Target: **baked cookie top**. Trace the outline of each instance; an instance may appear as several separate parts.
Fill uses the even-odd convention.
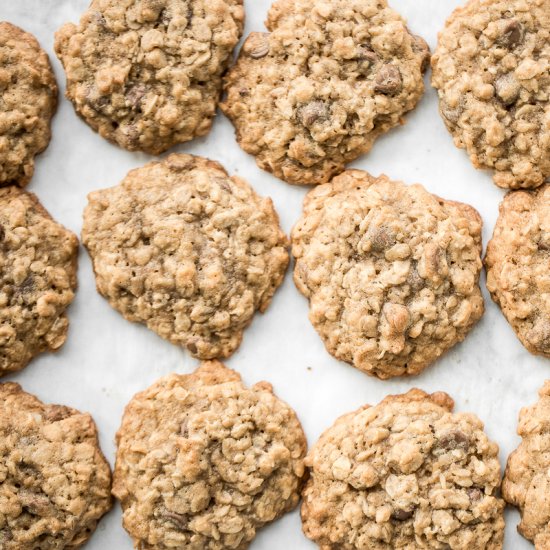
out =
[[[66,340],[69,323],[65,311],[73,299],[77,282],[76,278],[78,247],[78,239],[74,234],[55,221],[42,206],[35,195],[13,186],[0,189],[0,376],[9,372],[20,370],[35,356],[44,351],[54,351],[61,347]]]
[[[34,36],[7,22],[0,22],[0,186],[14,184],[24,186],[29,182],[34,172],[34,157],[46,149],[51,137],[50,123],[57,106],[58,89],[48,56],[42,49]]]
[[[466,5],[454,11],[440,35],[437,49],[432,59],[433,72],[432,83],[439,93],[441,115],[457,146],[466,149],[475,167],[494,169],[493,179],[498,186],[506,188],[530,188],[539,186],[550,177],[550,0],[470,0]]]
[[[536,550],[545,550],[550,547],[550,502],[548,498],[550,487],[550,382],[547,380],[539,393],[540,399],[536,404],[523,408],[519,416],[518,434],[523,438],[517,449],[509,456],[502,486],[503,498],[511,504],[520,508],[521,520],[517,530],[526,538],[534,542]]]
[[[310,301],[310,320],[321,336],[329,353],[378,378],[417,374],[453,345],[461,341],[482,315],[484,307],[478,282],[481,268],[481,218],[475,209],[462,203],[447,201],[429,193],[419,184],[408,186],[401,182],[389,180],[385,175],[376,178],[365,172],[350,170],[309,192],[305,199],[302,217],[292,231],[292,251],[296,260],[294,278],[297,287]]]
[[[101,517],[111,508],[111,475],[109,466],[99,447],[96,427],[91,416],[61,405],[45,405],[32,395],[24,392],[17,383],[0,384],[0,549],[5,550],[21,550],[25,549],[48,550],[73,549],[79,547],[89,539]]]
[[[136,395],[127,407],[117,437],[118,449],[114,480],[113,493],[121,502],[123,510],[123,524],[139,548],[161,550],[178,547],[193,550],[244,550],[260,528],[297,506],[304,470],[303,459],[306,452],[306,440],[300,424],[293,410],[274,395],[270,384],[263,381],[247,389],[238,374],[217,361],[204,362],[192,375],[173,374],[161,379],[147,390]]]
[[[204,359],[229,356],[240,344],[243,332],[250,322],[256,310],[265,311],[275,291],[282,281],[288,264],[287,239],[280,228],[278,218],[270,199],[260,198],[244,180],[229,176],[219,164],[200,157],[173,154],[160,162],[150,163],[129,173],[120,185],[90,194],[84,215],[83,240],[92,258],[99,292],[129,320],[141,322],[172,343],[186,347],[194,356]]]
[[[251,33],[244,44],[237,62],[229,71],[225,81],[226,98],[220,107],[235,125],[238,142],[244,150],[254,155],[260,167],[293,184],[317,184],[327,182],[334,175],[343,171],[346,164],[369,150],[378,136],[402,122],[402,116],[416,105],[424,91],[422,74],[428,64],[429,50],[424,40],[410,33],[400,15],[388,7],[385,0],[278,0],[271,6],[266,24],[271,33]]]
[[[390,396],[374,407],[367,406],[342,417],[324,433],[307,455],[306,464],[310,469],[310,478],[303,492],[302,515],[304,533],[324,550],[423,548],[467,550],[496,550],[502,548],[504,527],[503,511],[504,502],[496,495],[501,481],[497,445],[489,440],[483,430],[483,424],[475,415],[464,413],[452,414],[453,401],[447,394],[440,392],[429,395],[416,388],[403,395]]]
[[[56,33],[55,50],[65,69],[67,80],[67,96],[73,103],[78,114],[103,137],[126,149],[159,154],[174,145],[207,134],[210,129],[221,90],[221,77],[241,36],[244,20],[243,0],[128,0],[94,0],[77,25],[67,23]]]
[[[533,191],[514,191],[507,194],[501,204],[492,239],[488,243],[485,261],[487,272],[487,287],[494,301],[498,304],[524,346],[532,353],[543,355],[550,358],[550,185],[546,184]]]

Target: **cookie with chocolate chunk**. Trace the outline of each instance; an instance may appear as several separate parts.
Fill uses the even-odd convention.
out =
[[[484,308],[479,282],[481,267],[481,218],[475,209],[465,204],[445,200],[431,194],[418,184],[409,186],[382,176],[376,178],[365,172],[350,170],[309,192],[305,199],[302,217],[292,231],[292,252],[296,260],[294,278],[297,287],[310,301],[310,320],[321,336],[329,353],[372,375],[382,378],[417,374],[465,337],[482,315]]]
[[[403,122],[403,115],[415,107],[423,93],[423,73],[428,65],[429,48],[423,39],[410,33],[402,17],[387,5],[386,0],[278,0],[271,6],[266,23],[269,33],[257,32],[251,34],[244,44],[237,62],[230,70],[225,80],[226,99],[220,106],[235,126],[238,142],[245,151],[254,155],[259,166],[291,184],[322,184],[344,170],[345,165],[370,150],[377,137]]]
[[[504,534],[503,500],[499,498],[500,470],[497,445],[489,440],[484,431],[482,422],[472,413],[453,413],[454,402],[447,394],[440,392],[430,395],[415,388],[406,394],[390,396],[374,407],[367,406],[341,417],[332,427],[325,431],[306,457],[306,465],[311,473],[303,493],[302,517],[304,533],[324,550],[339,550],[421,548],[468,550],[502,550]]]
[[[118,450],[114,476],[113,493],[122,503],[124,525],[138,548],[161,550],[180,548],[199,550],[246,549],[260,528],[296,507],[303,481],[306,441],[302,428],[293,410],[274,395],[270,384],[262,381],[249,388],[244,385],[239,375],[218,361],[204,363],[191,375],[170,374],[135,396],[126,408],[121,427],[117,435]]]
[[[471,0],[463,7],[459,8],[451,15],[439,37],[437,49],[432,59],[433,73],[432,83],[438,91],[441,115],[457,146],[466,149],[475,168],[487,168],[494,171],[493,179],[498,186],[506,188],[534,188],[546,182],[550,175],[550,0]]]

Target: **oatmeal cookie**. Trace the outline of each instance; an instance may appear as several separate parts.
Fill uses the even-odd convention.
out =
[[[500,484],[500,467],[498,459],[498,446],[487,438],[481,421],[474,414],[462,413],[452,414],[454,402],[447,394],[440,392],[430,395],[414,388],[405,395],[390,396],[374,407],[367,406],[342,417],[324,433],[306,457],[306,465],[310,470],[310,477],[303,493],[302,516],[304,533],[324,550],[387,550],[420,548],[466,550],[502,550],[504,529],[503,509],[505,504],[497,495]]]
[[[254,155],[261,168],[292,184],[317,184],[327,182],[334,175],[343,171],[346,164],[370,150],[377,137],[403,121],[403,115],[415,107],[424,91],[422,75],[428,64],[430,50],[423,39],[410,33],[400,15],[388,7],[385,0],[278,0],[271,6],[266,24],[270,33],[251,33],[244,44],[236,65],[229,71],[225,81],[227,97],[220,107],[235,125],[238,142],[245,151]]]
[[[350,170],[309,192],[304,202],[304,213],[292,232],[292,251],[296,260],[294,278],[297,287],[310,301],[310,320],[321,336],[329,353],[378,378],[417,374],[452,346],[461,341],[482,315],[484,307],[479,285],[482,221],[477,211],[465,204],[445,200],[431,194],[418,184],[409,186],[382,176],[376,178],[365,172]]]
[[[162,337],[178,345],[185,346],[194,356],[205,359],[229,356],[240,344],[244,329],[249,325],[256,310],[265,311],[275,291],[282,281],[288,264],[287,239],[280,228],[278,218],[270,199],[260,198],[246,182],[236,177],[230,177],[219,164],[200,157],[173,155],[130,172],[119,186],[90,194],[84,216],[83,241],[92,258],[99,292],[129,320],[143,323]]]
[[[35,397],[23,391],[17,383],[0,384],[0,549],[5,550],[58,550],[79,548],[91,537],[99,520],[111,507],[111,474],[109,466],[99,447],[96,427],[91,416],[61,405],[45,405]]]
[[[440,35],[437,49],[432,59],[433,72],[432,85],[438,89],[441,115],[457,146],[466,150],[475,168],[488,168],[494,171],[493,179],[498,186],[505,188],[534,188],[547,181],[550,176],[550,0],[471,0],[464,6],[454,11]]]
[[[73,103],[78,114],[103,137],[126,149],[158,154],[179,143],[185,142],[209,132],[221,91],[221,77],[241,36],[244,22],[244,10],[240,0],[94,0],[77,25],[67,23],[56,33],[55,50],[65,69],[67,80],[67,96]]]
[[[29,182],[34,172],[34,157],[45,150],[49,143],[51,137],[50,122],[56,110],[58,90],[54,75],[47,55],[42,49],[34,36],[7,22],[0,22],[0,186],[15,184],[23,186]]]
[[[204,362],[192,375],[169,375],[135,396],[127,407],[117,437],[118,450],[114,477],[113,494],[122,502],[124,526],[141,550],[162,550],[176,548],[192,550],[245,550],[258,529],[292,509],[298,504],[304,469],[303,461],[306,451],[306,440],[299,421],[291,408],[275,396],[270,383],[261,382],[249,388],[245,387],[239,375],[218,361]]]
[[[525,347],[532,353],[550,357],[550,184],[545,185],[533,191],[513,191],[507,194],[500,206],[500,212],[492,238],[488,245],[485,260],[487,275],[487,287],[493,299],[500,307],[508,321]]]
[[[53,220],[34,195],[12,186],[0,189],[0,376],[24,368],[33,357],[44,351],[55,351],[65,343],[69,324],[65,311],[73,299],[77,282],[76,278],[78,247],[78,240],[74,234]]]
[[[506,501],[512,505],[519,507],[521,514],[521,522],[518,526],[518,531],[526,538],[534,542],[536,550],[547,550],[550,546],[550,501],[548,497],[550,489],[550,381],[546,381],[543,387],[539,392],[540,399],[537,403],[521,410],[519,417],[518,433],[521,437],[522,441],[516,450],[509,456],[502,486],[503,496]]]

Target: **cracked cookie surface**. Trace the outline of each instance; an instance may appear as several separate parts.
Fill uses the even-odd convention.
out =
[[[550,185],[547,184],[533,191],[512,191],[506,195],[499,208],[499,214],[492,238],[488,244],[485,262],[487,273],[487,287],[494,301],[500,306],[501,310],[523,344],[531,353],[543,355],[550,358]]]
[[[66,340],[69,323],[65,311],[73,300],[77,282],[76,278],[78,247],[78,240],[74,234],[52,219],[33,194],[13,186],[0,189],[0,376],[24,368],[33,357],[44,351],[54,351],[60,348]]]
[[[99,292],[129,320],[143,323],[162,337],[189,350],[194,356],[204,359],[228,356],[239,346],[244,329],[249,325],[256,310],[265,311],[284,276],[288,263],[288,240],[280,228],[278,217],[269,198],[260,198],[244,180],[229,176],[219,164],[200,157],[173,154],[162,161],[150,163],[129,173],[120,185],[90,194],[84,216],[83,241],[92,258]]]
[[[57,106],[58,89],[48,56],[42,49],[34,36],[7,22],[0,22],[0,186],[14,184],[24,186],[29,182],[34,172],[34,157],[46,149],[51,137],[50,123]]]
[[[249,388],[245,387],[239,375],[218,361],[204,363],[191,375],[169,375],[135,396],[127,407],[117,437],[118,448],[113,493],[122,502],[124,526],[139,547],[144,550],[178,548],[193,550],[245,550],[259,528],[283,515],[298,504],[304,469],[303,461],[306,451],[306,440],[298,419],[290,407],[275,396],[270,383],[261,382]]]
[[[502,550],[504,532],[503,501],[497,495],[500,484],[500,470],[497,445],[489,440],[483,430],[483,424],[474,414],[452,413],[453,401],[447,394],[440,392],[429,395],[416,388],[403,395],[390,396],[374,407],[367,406],[339,418],[333,426],[325,431],[306,457],[306,465],[310,470],[310,477],[303,492],[302,519],[305,534],[324,550],[384,550],[421,548],[467,550]]]
[[[244,22],[243,0],[131,0],[123,2],[116,0],[94,0],[77,25],[67,23],[56,33],[55,50],[65,69],[67,80],[67,96],[73,103],[78,114],[100,135],[126,149],[159,154],[174,145],[207,134],[211,126],[221,90],[221,78],[230,60],[233,49],[240,39]]]
[[[530,188],[539,186],[550,178],[550,0],[472,0],[452,14],[439,36],[437,49],[432,59],[433,73],[432,84],[438,89],[441,115],[457,146],[466,149],[475,168],[492,168],[494,183],[505,188]]]
[[[46,405],[14,383],[0,384],[0,549],[5,550],[58,550],[79,548],[91,537],[99,520],[111,507],[111,474],[109,466],[99,447],[96,427],[91,416],[61,405]]]
[[[329,353],[378,378],[417,374],[465,336],[482,315],[484,308],[479,283],[481,264],[481,219],[475,209],[462,203],[447,201],[429,193],[419,184],[409,186],[382,176],[376,178],[365,172],[350,170],[309,192],[305,199],[302,217],[292,231],[292,252],[296,260],[294,278],[297,287],[310,301],[310,320],[322,338]]]
[[[424,91],[422,74],[428,64],[429,50],[424,40],[411,34],[399,14],[388,7],[385,0],[277,0],[269,11],[266,25],[270,33],[251,33],[244,44],[237,62],[227,74],[224,86],[228,96],[220,106],[234,124],[238,141],[244,150],[254,155],[259,166],[287,182],[295,184],[316,184],[326,182],[334,175],[343,171],[346,164],[370,150],[377,137],[402,122],[403,115],[415,107]]]

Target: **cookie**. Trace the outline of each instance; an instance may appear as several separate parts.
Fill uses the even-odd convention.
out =
[[[550,357],[550,185],[546,184],[533,191],[512,191],[506,195],[499,208],[499,215],[494,230],[493,236],[488,245],[485,260],[487,275],[487,287],[493,299],[499,306],[524,346],[532,353]]]
[[[73,299],[77,282],[76,278],[78,247],[78,240],[74,234],[52,219],[34,195],[13,186],[0,189],[0,376],[24,368],[33,357],[44,351],[54,351],[60,348],[66,340],[69,323],[65,311]]]
[[[160,162],[153,162],[130,172],[119,186],[89,194],[89,203],[84,214],[83,241],[92,258],[98,290],[126,319],[143,323],[162,337],[189,350],[193,356],[206,359],[229,356],[240,344],[244,329],[249,325],[256,310],[265,311],[283,278],[288,264],[287,239],[281,230],[271,200],[259,197],[245,181],[228,175],[219,164],[200,157],[173,154]]]
[[[465,204],[445,200],[429,193],[419,184],[408,186],[383,175],[376,178],[365,172],[350,170],[309,192],[305,199],[303,215],[292,231],[292,250],[295,260],[294,280],[298,288],[310,301],[310,320],[322,338],[329,353],[378,378],[417,374],[465,336],[483,314],[484,306],[479,284],[482,222],[476,210]]]
[[[550,383],[548,379],[539,392],[540,399],[537,403],[521,410],[519,417],[518,434],[523,438],[517,449],[509,455],[502,486],[503,497],[508,503],[519,508],[521,515],[521,520],[517,530],[526,538],[534,543],[536,550],[547,550],[550,546],[550,502],[548,498],[550,483]]]
[[[393,127],[403,123],[403,115],[415,107],[424,91],[422,75],[428,65],[429,48],[423,39],[410,33],[400,15],[388,7],[385,0],[278,0],[271,6],[266,23],[269,33],[252,32],[242,47],[238,61],[229,71],[224,85],[227,96],[220,106],[235,126],[238,142],[245,151],[253,155],[261,168],[292,184],[317,184],[329,181],[332,176],[343,171],[346,164],[370,150],[376,138]]]
[[[94,0],[77,25],[66,23],[55,35],[55,50],[65,69],[67,80],[67,96],[86,123],[103,137],[128,150],[159,154],[176,144],[207,134],[210,130],[221,90],[221,78],[231,58],[232,52],[242,33],[244,18],[243,0],[128,0]]]
[[[117,435],[118,450],[114,476],[113,493],[122,503],[124,526],[134,540],[135,545],[143,550],[181,548],[192,550],[245,550],[255,535],[257,530],[278,518],[298,504],[304,469],[303,461],[306,451],[306,440],[299,421],[291,408],[275,396],[269,383],[261,382],[249,388],[244,385],[239,375],[218,361],[204,362],[192,375],[167,375],[142,393],[137,394],[126,408],[121,427]]]
[[[0,22],[0,186],[15,184],[23,186],[29,182],[34,172],[34,157],[45,150],[50,141],[51,135],[50,124],[57,107],[58,87],[47,55],[42,49],[34,36],[7,22]]]
[[[303,492],[302,515],[304,533],[323,550],[380,550],[420,548],[466,550],[497,550],[503,547],[504,521],[503,516],[504,502],[497,496],[500,483],[500,467],[498,459],[498,446],[487,438],[481,421],[473,414],[452,412],[454,403],[447,394],[440,392],[430,395],[414,388],[406,394],[386,397],[381,403],[373,407],[367,406],[340,418],[332,427],[325,431],[306,457],[306,465],[310,470],[310,477]]]
[[[441,115],[457,146],[466,150],[475,168],[486,168],[494,171],[493,180],[499,186],[505,188],[535,188],[550,178],[550,0],[470,0],[466,5],[454,11],[440,34],[437,48],[432,60],[433,73],[432,84],[438,90]]]
[[[0,384],[0,549],[5,550],[58,550],[79,548],[91,537],[100,519],[111,507],[111,475],[109,466],[99,447],[97,429],[91,416],[61,405],[46,405],[14,383]]]

